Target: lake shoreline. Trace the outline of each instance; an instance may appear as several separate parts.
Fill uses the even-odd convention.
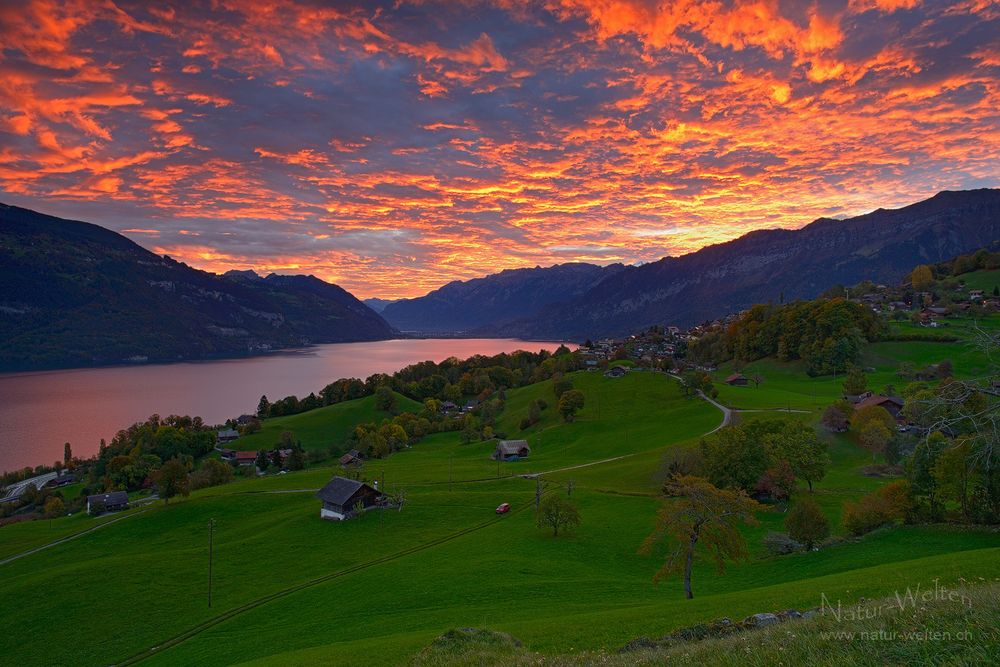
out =
[[[211,360],[186,360],[173,362],[8,372],[0,375],[0,470],[12,470],[62,458],[63,443],[70,442],[76,455],[87,458],[98,451],[100,439],[110,440],[119,430],[155,414],[200,416],[206,424],[223,424],[227,419],[254,412],[262,394],[274,401],[289,395],[306,396],[341,378],[366,378],[375,373],[394,373],[411,364],[429,360],[439,362],[451,356],[464,359],[479,354],[489,356],[521,350],[555,350],[562,342],[488,338],[400,338],[380,341],[323,344],[274,351],[267,354]]]
[[[400,336],[390,338],[313,343],[302,346],[284,347],[245,353],[224,353],[187,358],[169,359],[148,359],[140,361],[132,361],[124,360],[86,365],[49,365],[26,368],[7,369],[0,367],[0,378],[42,373],[93,370],[112,368],[139,368],[143,367],[235,361],[288,354],[306,353],[310,350],[324,346],[414,340],[518,340],[526,342],[578,345],[578,343],[564,339],[546,339],[542,338],[526,339],[501,336],[479,336],[455,334],[419,334],[407,335],[402,332]]]

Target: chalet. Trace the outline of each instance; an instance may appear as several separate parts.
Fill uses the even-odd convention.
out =
[[[363,482],[335,476],[321,489],[316,493],[316,497],[322,501],[320,517],[324,519],[339,521],[350,519],[354,516],[359,508],[365,511],[377,507],[384,502],[384,495],[373,487]]]
[[[466,402],[464,408],[464,412],[471,412],[475,410],[478,404],[477,400],[470,400]]]
[[[970,290],[969,295],[969,300],[978,300],[984,298],[984,291],[980,289],[976,289],[974,290]]]
[[[901,301],[894,301],[889,303],[889,309],[893,311],[900,311],[909,309],[909,304]]]
[[[441,412],[446,414],[449,413],[458,411],[458,406],[454,402],[450,401],[445,401],[440,404],[440,408]]]
[[[606,371],[604,374],[605,377],[614,378],[618,378],[626,376],[627,371],[624,367],[620,366],[614,366]]]
[[[491,458],[495,460],[514,461],[528,457],[530,453],[530,448],[526,440],[500,440],[497,444],[494,452]]]
[[[898,420],[902,419],[901,415],[904,402],[902,398],[891,396],[876,396],[872,395],[855,405],[857,409],[874,406],[882,407],[894,418]]]
[[[858,395],[844,394],[844,399],[850,403],[854,405],[858,405],[865,400],[873,396],[872,392],[868,391]]]
[[[100,514],[106,512],[112,512],[127,509],[129,505],[128,494],[124,491],[117,491],[103,494],[91,495],[87,497],[87,512],[90,514]]]
[[[257,418],[253,415],[244,414],[239,416],[236,420],[237,425],[244,426],[250,424]]]
[[[239,438],[240,436],[239,432],[234,429],[226,429],[217,431],[217,442],[221,443],[230,442]]]
[[[732,386],[748,386],[748,380],[743,374],[739,373],[735,373],[727,377],[725,381],[726,384]]]
[[[364,456],[356,449],[352,449],[341,457],[339,461],[340,465],[345,468],[352,467],[358,467],[363,464]]]
[[[219,449],[220,456],[223,460],[230,461],[234,461],[236,456],[236,451],[231,449],[225,448]]]
[[[48,481],[46,486],[52,488],[62,487],[73,483],[77,480],[74,475],[70,473],[62,474]]]
[[[248,466],[255,465],[258,454],[256,451],[237,451],[232,459],[240,466]]]

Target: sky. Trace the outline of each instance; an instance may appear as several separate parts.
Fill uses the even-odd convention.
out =
[[[821,216],[838,217],[912,203],[942,190],[1000,186],[1000,1],[822,0],[815,2],[647,0],[308,2],[213,0],[158,3],[99,0],[0,0],[0,201],[99,224],[123,233],[145,247],[203,269],[315,274],[363,297],[401,298],[420,295],[445,283],[513,268],[575,261],[636,263],[687,252],[764,227],[799,227]]]

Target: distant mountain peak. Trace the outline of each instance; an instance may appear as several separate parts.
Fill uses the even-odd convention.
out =
[[[263,278],[255,271],[251,269],[243,270],[234,270],[225,271],[223,275],[232,278],[241,278],[249,280],[262,280]]]

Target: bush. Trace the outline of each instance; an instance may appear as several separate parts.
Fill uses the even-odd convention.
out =
[[[857,502],[845,502],[842,520],[843,528],[853,535],[863,535],[877,528],[902,522],[911,516],[913,511],[913,504],[908,481],[900,480],[888,484],[875,491],[864,496]]]
[[[207,459],[201,467],[191,475],[191,489],[194,490],[225,484],[233,480],[234,475],[232,466],[216,459]]]
[[[829,522],[814,500],[807,497],[797,501],[785,519],[785,526],[792,538],[805,544],[807,549],[811,550],[814,544],[828,537],[830,532]]]
[[[764,546],[771,554],[778,555],[787,555],[799,551],[803,549],[803,545],[787,534],[771,531],[764,537],[763,542]]]

